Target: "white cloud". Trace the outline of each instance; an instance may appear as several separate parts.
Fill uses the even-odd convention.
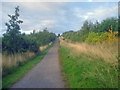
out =
[[[27,25],[33,23],[31,21],[26,19],[21,19],[21,18],[19,19],[23,21],[22,25]]]
[[[54,20],[42,20],[41,22],[47,25],[51,24],[55,24],[57,22]]]
[[[2,26],[2,18],[1,20],[2,16],[2,4],[0,2],[0,26]],[[2,27],[0,27],[0,33],[2,33]]]
[[[21,33],[24,33],[29,34],[33,32],[33,30],[26,31],[22,30],[21,29]]]
[[[25,8],[29,9],[33,11],[34,10],[35,11],[39,11],[37,12],[42,11],[46,11],[47,12],[51,10],[50,4],[48,3],[41,3],[31,2],[29,3],[26,2],[22,3],[18,3]]]
[[[85,21],[87,19],[88,19],[89,16],[84,16]]]
[[[41,24],[45,26],[43,27],[51,28],[55,27],[55,25],[56,21],[54,20],[43,20],[42,19]]]
[[[111,17],[118,16],[118,7],[116,4],[115,6],[109,7],[104,8],[104,7],[97,8],[90,12],[89,12],[85,15],[84,16],[85,19],[94,20],[99,20],[100,21],[108,17]]]
[[[90,12],[86,13],[89,15],[93,15],[95,13]]]
[[[87,6],[81,6],[83,3],[63,3],[45,3],[41,2],[37,3],[34,2],[30,3],[22,2],[20,3],[3,3],[3,16],[2,21],[6,22],[8,21],[8,17],[7,14],[15,13],[14,12],[14,6],[15,8],[17,4],[18,5],[20,6],[20,19],[24,20],[23,21],[23,24],[21,24],[22,32],[30,33],[31,32],[35,29],[37,31],[44,29],[46,26],[48,29],[48,30],[56,33],[60,33],[69,30],[79,30],[79,29],[83,23],[85,19],[97,20],[101,20],[105,18],[113,16],[117,16],[117,4],[115,7],[111,2],[110,6],[109,6],[108,2],[106,6],[106,3],[100,4],[98,2],[96,6],[95,4],[97,3],[92,4],[94,6],[88,6],[91,5],[90,3],[84,3],[84,5],[89,5]],[[94,7],[96,8],[93,8]],[[3,27],[4,29],[4,26]]]
[[[92,2],[94,0],[89,0],[87,1]]]
[[[18,4],[26,9],[36,12],[42,12],[40,13],[44,12],[43,13],[47,12],[45,13],[50,12],[55,12],[59,9],[66,6],[66,4],[61,2],[58,3],[54,2],[38,2],[40,3],[34,2],[28,2],[30,3],[26,2],[18,2],[20,3],[16,3]],[[57,7],[57,8],[56,9],[56,7]]]

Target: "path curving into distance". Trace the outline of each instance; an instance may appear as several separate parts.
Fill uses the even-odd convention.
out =
[[[42,61],[41,61],[33,68],[20,80],[10,88],[64,88],[64,83],[62,79],[60,68],[58,57],[58,41],[57,39],[54,45],[48,52]]]

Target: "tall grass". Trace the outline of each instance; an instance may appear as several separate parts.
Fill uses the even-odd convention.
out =
[[[119,61],[117,60],[118,54],[118,40],[115,41],[115,43],[111,43],[97,44],[88,44],[84,42],[82,43],[73,43],[69,42],[71,41],[67,42],[64,40],[60,39],[60,44],[74,49],[73,53],[75,50],[75,52],[80,53],[81,52],[89,54],[94,54],[92,55],[101,57],[106,61],[110,62]]]
[[[6,76],[2,78],[2,88],[4,89],[5,88],[9,88],[10,87],[19,80],[30,70],[38,63],[42,60],[48,51],[54,44],[53,42],[50,46],[36,56],[28,61],[23,65],[20,67],[16,68],[16,71],[10,74],[9,74]]]
[[[48,49],[48,45],[49,46],[53,43],[51,42],[47,45],[41,46],[40,47],[40,51],[42,51],[46,49],[47,47]]]
[[[20,66],[26,62],[27,61],[34,56],[35,56],[35,53],[31,52],[27,52],[25,53],[13,54],[9,55],[3,54],[2,57],[2,71],[3,69],[2,75],[4,76],[13,72],[15,67]]]
[[[33,52],[30,52],[28,51],[24,53],[12,54],[8,55],[4,53],[2,55],[2,76],[5,76],[15,71],[14,70],[14,69],[19,66],[21,66],[26,62],[30,60],[32,58],[36,56],[37,55]],[[51,43],[47,44],[49,45],[41,46],[40,49],[40,51],[42,51],[46,49],[47,48],[49,48],[47,47],[51,45]]]
[[[86,43],[73,43],[67,42],[61,39],[60,44],[59,51],[61,54],[63,70],[66,74],[67,79],[69,83],[70,88],[118,88],[118,62],[116,58],[117,54],[118,54],[116,44],[101,44],[103,45],[98,44],[94,45],[90,45]]]

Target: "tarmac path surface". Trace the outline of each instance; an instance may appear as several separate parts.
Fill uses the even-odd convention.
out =
[[[64,83],[62,79],[60,68],[58,57],[58,41],[57,39],[54,45],[48,52],[44,58],[43,60],[42,60],[34,67],[20,80],[11,87],[12,88],[64,88]]]

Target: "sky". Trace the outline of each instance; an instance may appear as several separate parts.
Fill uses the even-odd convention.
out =
[[[34,29],[37,32],[42,30],[47,27],[47,28],[49,32],[53,32],[57,34],[60,33],[60,34],[67,31],[71,30],[75,31],[80,30],[85,20],[91,21],[94,22],[97,20],[100,22],[105,19],[111,17],[118,17],[118,2],[93,2],[93,0],[89,0],[86,2],[33,2],[35,1],[27,2],[6,2],[3,0],[0,4],[1,9],[0,16],[2,20],[0,20],[1,25],[2,23],[2,27],[0,30],[0,36],[2,36],[2,34],[6,32],[6,29],[5,22],[8,22],[9,19],[8,14],[13,15],[16,6],[19,6],[20,12],[19,11],[20,17],[18,18],[24,22],[20,25],[22,34],[24,32],[27,34],[31,33]]]

